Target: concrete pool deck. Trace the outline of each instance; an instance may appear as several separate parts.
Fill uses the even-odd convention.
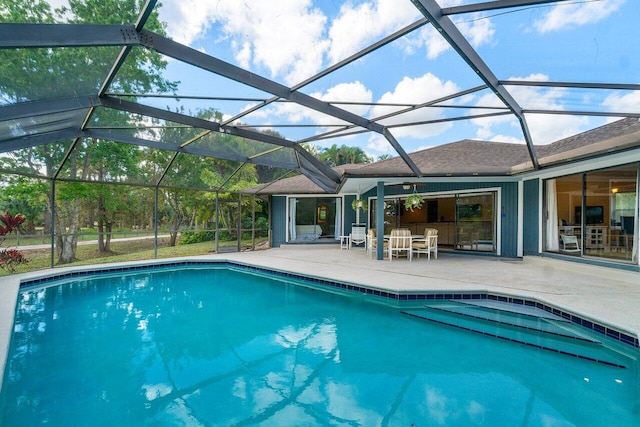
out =
[[[186,258],[201,260],[226,260],[279,270],[398,292],[442,291],[447,292],[486,292],[533,299],[628,333],[636,337],[640,337],[640,273],[540,257],[526,257],[522,260],[512,260],[489,257],[464,255],[441,252],[438,259],[415,258],[410,262],[405,259],[379,261],[368,257],[363,249],[341,250],[336,245],[291,245],[262,251],[218,254]],[[0,277],[0,385],[2,380],[9,343],[20,281],[70,271],[82,271],[96,268],[83,266],[39,271],[17,275]],[[141,262],[109,265],[153,264],[164,263],[177,259],[160,259]],[[103,269],[107,265],[97,265]]]

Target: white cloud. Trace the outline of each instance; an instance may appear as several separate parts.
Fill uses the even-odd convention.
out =
[[[236,54],[236,59],[241,67],[246,69],[250,67],[251,58],[252,56],[252,48],[251,43],[245,41],[244,43],[233,42],[232,45]]]
[[[427,100],[440,98],[460,91],[459,87],[451,81],[444,82],[429,72],[422,76],[414,79],[406,77],[396,85],[393,92],[388,92],[382,95],[378,103],[422,104]],[[434,125],[427,125],[393,128],[393,134],[397,137],[412,137],[421,139],[438,134],[451,127],[451,122]],[[442,118],[442,112],[436,109],[423,108],[405,113],[382,121],[384,125],[431,120]],[[372,108],[371,117],[376,118],[398,110],[398,107],[380,106]]]
[[[253,114],[260,114],[262,118],[267,116],[276,117],[281,117],[278,122],[285,121],[295,123],[301,123],[307,120],[319,125],[326,124],[348,124],[337,119],[311,109],[306,108],[294,103],[277,103],[271,107],[263,109]],[[318,92],[309,94],[314,98],[328,102],[333,102],[346,101],[367,104],[372,103],[372,92],[361,83],[357,81],[349,83],[342,83],[335,86],[322,93]],[[361,116],[366,115],[370,107],[367,105],[361,105],[339,104],[337,107]]]
[[[270,78],[283,80],[288,85],[296,84],[315,74],[329,63],[335,63],[419,18],[421,13],[409,2],[399,2],[395,0],[376,0],[356,4],[347,2],[341,6],[336,17],[332,20],[310,0],[291,0],[274,4],[261,0],[245,0],[241,2],[204,2],[196,0],[173,1],[164,2],[160,10],[160,21],[167,22],[167,34],[175,40],[193,47],[198,44],[210,43],[212,30],[217,30],[213,37],[217,42],[224,41],[229,45],[238,64],[247,69],[265,68]],[[429,58],[435,59],[450,46],[431,26],[425,26],[413,36],[404,40],[406,51],[425,49]],[[459,23],[459,27],[475,47],[492,41],[494,31],[490,20],[481,20]],[[457,5],[461,0],[451,0],[446,4]],[[211,45],[202,49],[212,51]]]
[[[428,24],[415,33],[415,36],[410,35],[403,39],[405,53],[412,54],[418,49],[425,48],[427,59],[436,59],[444,52],[450,49],[450,45],[432,25]],[[483,16],[479,14],[474,14],[472,20],[469,20],[456,22],[456,26],[474,48],[493,43],[494,41],[495,30],[490,19],[477,19]]]
[[[583,132],[588,125],[589,121],[587,117],[564,115],[545,115],[540,114],[536,115],[527,115],[526,119],[534,144],[539,145],[544,145],[549,144],[561,139]]]
[[[615,93],[609,96],[603,101],[602,105],[610,111],[617,112],[636,112],[640,111],[640,92],[635,91],[625,94],[619,93]],[[617,118],[614,120],[618,120]]]
[[[371,2],[354,5],[348,2],[341,6],[339,16],[332,22],[329,31],[329,38],[331,42],[328,53],[330,62],[335,63],[351,55],[380,38],[393,32],[405,25],[419,19],[420,15],[416,8],[409,2],[399,2],[395,0],[379,0]]]
[[[489,138],[484,138],[485,141],[498,142],[517,144],[523,144],[525,143],[524,139],[519,138],[509,135],[496,134]]]
[[[422,104],[426,100],[439,98],[460,91],[459,87],[451,81],[444,82],[429,72],[422,76],[414,79],[407,77],[397,84],[393,91],[385,93],[377,102],[382,103]],[[451,123],[439,123],[441,124],[421,125],[392,128],[391,132],[395,138],[413,138],[421,140],[440,134],[453,126]],[[436,109],[423,108],[380,121],[387,126],[395,124],[442,119],[442,112]],[[371,134],[366,147],[376,155],[385,154],[398,155],[386,139],[381,134]],[[370,117],[374,119],[398,110],[397,106],[392,107],[379,105],[372,108]]]
[[[382,154],[390,154],[394,156],[398,154],[397,153],[390,144],[388,140],[383,136],[374,132],[369,138],[367,145],[369,152],[375,153],[374,158]]]
[[[228,40],[233,49],[237,62],[246,67],[250,65],[267,68],[272,77],[281,77],[289,84],[297,83],[314,74],[321,68],[324,53],[328,48],[328,41],[325,36],[326,17],[319,9],[314,8],[310,0],[301,0],[273,3],[260,0],[245,0],[241,2],[205,2],[192,0],[177,2],[167,2],[160,10],[160,19],[167,22],[167,31],[170,37],[180,42],[190,45],[202,40],[206,33],[216,24],[221,25],[217,40]]]
[[[558,140],[581,132],[588,123],[588,119],[584,117],[573,116],[534,114],[528,114],[526,119],[533,142],[537,145],[549,144]],[[561,100],[566,91],[561,88],[546,88],[519,86],[511,86],[509,91],[518,104],[525,109],[536,109],[565,110]],[[490,118],[475,119],[471,122],[479,127],[475,137],[485,140],[512,142],[524,142],[524,137],[509,137],[498,132],[508,129],[513,129],[514,134],[522,135],[522,130],[518,121],[514,116],[507,115]],[[476,106],[505,106],[492,92],[479,98]],[[541,74],[534,74],[527,77],[512,77],[513,80],[548,81],[548,76]],[[475,113],[480,114],[491,110],[481,111]]]
[[[489,19],[481,19],[473,21],[462,21],[457,24],[458,27],[462,33],[473,47],[476,48],[482,45],[487,44],[492,42],[495,31]]]
[[[540,19],[534,22],[534,28],[542,33],[571,29],[576,27],[594,23],[606,18],[611,14],[617,11],[627,0],[608,0],[602,1],[568,3],[560,3],[555,6]]]
[[[427,59],[435,59],[448,49],[450,49],[450,45],[440,34],[435,28],[429,25],[420,30],[420,34],[423,39],[424,46],[427,52]]]
[[[168,36],[178,42],[189,45],[204,34],[216,20],[218,16],[216,12],[217,4],[210,2],[204,2],[197,0],[185,0],[181,1],[164,1],[162,7],[158,8],[160,21],[168,23],[166,29]]]

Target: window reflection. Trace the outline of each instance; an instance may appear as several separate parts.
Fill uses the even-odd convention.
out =
[[[585,256],[637,263],[638,241],[638,208],[637,194],[638,164],[625,166],[571,175],[546,181],[546,221],[545,250],[576,256]],[[576,241],[577,247],[568,243],[569,239]]]

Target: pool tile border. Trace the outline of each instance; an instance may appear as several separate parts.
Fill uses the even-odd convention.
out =
[[[575,314],[536,300],[487,292],[446,292],[428,291],[411,293],[407,292],[396,292],[323,278],[247,264],[235,261],[223,260],[182,260],[122,266],[116,266],[55,273],[44,277],[25,279],[20,282],[21,288],[41,285],[53,281],[86,276],[102,273],[111,273],[150,270],[165,267],[192,266],[228,266],[239,267],[246,270],[277,275],[281,277],[307,281],[319,285],[388,299],[399,302],[406,301],[465,300],[491,300],[513,304],[534,307],[562,317],[571,322],[638,349],[640,348],[640,340],[631,334],[606,325],[579,316]]]

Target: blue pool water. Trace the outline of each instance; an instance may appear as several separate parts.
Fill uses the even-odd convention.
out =
[[[0,426],[174,426],[262,425],[429,426],[640,426],[640,386],[637,362],[631,361],[626,368],[613,367],[475,334],[402,314],[403,307],[373,303],[362,296],[324,292],[312,287],[229,268],[215,267],[188,267],[86,277],[52,286],[21,291],[0,401]]]

